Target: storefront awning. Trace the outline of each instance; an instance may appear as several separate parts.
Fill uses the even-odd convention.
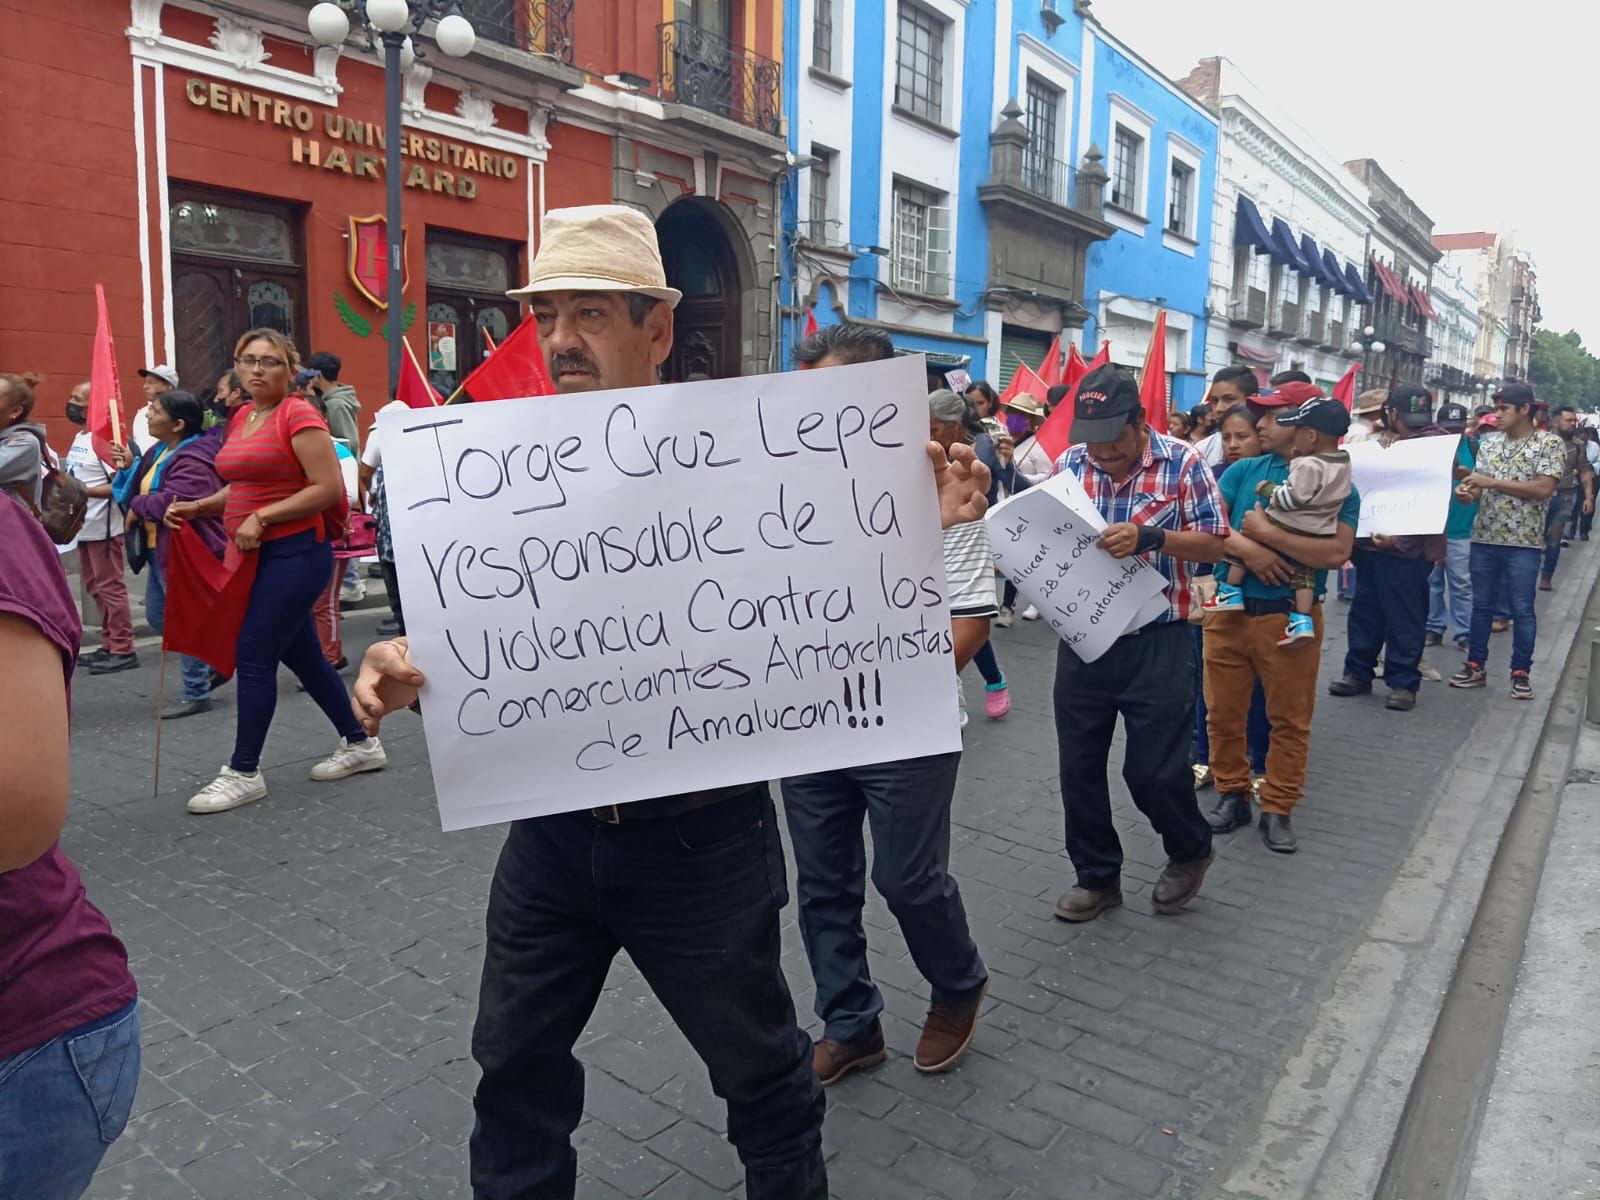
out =
[[[1371,262],[1382,290],[1398,303],[1404,305],[1411,303],[1409,291],[1390,268],[1374,258]]]
[[[1282,218],[1273,218],[1271,244],[1269,251],[1273,259],[1297,271],[1304,273],[1307,269],[1301,255],[1293,232]]]
[[[1346,260],[1344,275],[1349,288],[1347,292],[1356,303],[1362,305],[1371,305],[1373,298],[1366,287],[1361,273],[1355,265]]]
[[[1347,277],[1336,256],[1331,250],[1323,250],[1323,260],[1330,286],[1335,290],[1348,296],[1353,294]]]
[[[1234,245],[1247,245],[1256,247],[1260,251],[1271,250],[1272,240],[1270,235],[1256,205],[1248,198],[1241,195],[1237,201]]]
[[[1328,274],[1319,245],[1307,234],[1301,234],[1300,249],[1306,265],[1308,277],[1313,278],[1326,285],[1332,286],[1334,281]]]
[[[1437,314],[1433,307],[1425,289],[1413,285],[1410,289],[1414,303],[1420,313],[1428,320],[1437,320]]]

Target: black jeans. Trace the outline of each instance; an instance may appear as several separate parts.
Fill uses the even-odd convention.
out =
[[[1407,558],[1360,548],[1351,555],[1361,581],[1347,616],[1348,649],[1343,674],[1364,684],[1373,681],[1379,651],[1384,655],[1384,683],[1391,689],[1417,692],[1421,681],[1420,665],[1423,653],[1430,597],[1429,580],[1434,565],[1423,558]]]
[[[815,1010],[830,1037],[846,1042],[868,1035],[885,1005],[869,971],[862,913],[865,900],[866,860],[863,817],[871,824],[873,845],[872,880],[898,921],[915,965],[931,986],[934,1002],[957,1002],[972,998],[987,980],[987,972],[971,936],[958,885],[949,874],[950,812],[961,754],[957,752],[784,779],[784,808],[795,858],[800,927],[816,984]]]
[[[727,1133],[745,1165],[749,1200],[826,1200],[827,1188],[821,1145],[824,1100],[780,963],[779,913],[787,898],[782,851],[772,800],[763,786],[675,818],[606,825],[584,812],[518,821],[511,827],[490,888],[484,970],[471,1050],[483,1073],[474,1101],[476,1120],[469,1145],[474,1200],[573,1200],[578,1162],[569,1138],[583,1112],[583,1071],[572,1051],[597,1002],[615,953],[623,948],[708,1068],[713,1089],[727,1104]]]
[[[1085,663],[1063,643],[1059,646],[1054,691],[1054,706],[1065,817],[1065,844],[1080,886],[1097,891],[1118,881],[1124,854],[1113,821],[1107,769],[1111,742],[1119,714],[1127,737],[1122,774],[1135,804],[1161,836],[1168,858],[1177,863],[1202,859],[1211,853],[1211,832],[1196,803],[1189,756],[1194,727],[1195,693],[1192,637],[1186,622],[1167,622],[1119,639],[1095,662]]]

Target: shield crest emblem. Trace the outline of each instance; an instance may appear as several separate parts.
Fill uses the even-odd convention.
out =
[[[354,287],[372,304],[381,311],[387,308],[388,258],[387,221],[384,215],[375,214],[365,217],[349,216],[348,240],[348,275]],[[406,243],[407,231],[402,228],[402,261],[406,263],[406,272],[402,282],[402,290],[409,285],[409,248]]]

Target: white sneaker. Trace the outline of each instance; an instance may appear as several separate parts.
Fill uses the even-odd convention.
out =
[[[342,587],[339,594],[340,603],[355,603],[364,599],[366,595],[366,583],[358,577],[357,581],[353,587]]]
[[[1009,607],[1002,607],[995,619],[994,624],[1002,628],[1008,628],[1012,626],[1013,620],[1013,609]]]
[[[1035,605],[1030,604],[1021,614],[1022,619],[1030,621],[1039,619],[1040,615],[1038,610]]]
[[[261,772],[241,773],[224,764],[217,778],[187,801],[187,811],[193,814],[207,814],[227,811],[263,798],[267,795],[267,787]]]
[[[331,781],[341,779],[358,773],[383,769],[387,762],[386,753],[377,738],[371,737],[360,743],[344,743],[331,755],[312,768],[310,778],[317,781]]]

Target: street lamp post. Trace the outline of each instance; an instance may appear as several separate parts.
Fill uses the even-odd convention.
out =
[[[313,39],[321,45],[341,45],[349,35],[351,14],[357,18],[365,36],[366,49],[374,52],[381,41],[385,68],[385,143],[387,276],[385,322],[389,393],[392,399],[398,389],[401,366],[401,323],[404,274],[404,243],[402,219],[402,78],[412,59],[423,56],[420,48],[414,48],[412,34],[419,34],[426,21],[437,19],[433,37],[440,50],[450,57],[461,57],[472,51],[476,35],[454,0],[322,0],[311,9],[306,22]]]
[[[1362,374],[1364,378],[1370,375],[1371,354],[1382,354],[1387,348],[1386,344],[1376,336],[1376,329],[1370,323],[1354,336],[1350,347],[1352,351],[1359,351],[1362,355]]]

